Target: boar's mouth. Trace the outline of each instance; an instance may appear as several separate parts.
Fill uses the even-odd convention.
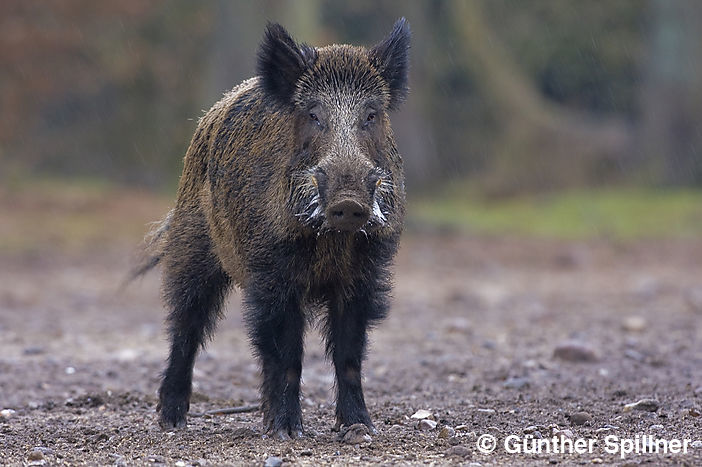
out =
[[[389,211],[392,207],[391,196],[394,186],[388,174],[379,169],[375,169],[364,179],[367,189],[360,192],[345,190],[332,196],[327,193],[327,177],[323,170],[315,168],[302,171],[293,175],[290,199],[290,207],[296,219],[303,225],[315,231],[319,235],[332,232],[351,233],[360,232],[367,235],[384,226],[387,222]]]

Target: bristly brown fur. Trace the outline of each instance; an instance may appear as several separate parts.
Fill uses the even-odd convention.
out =
[[[244,291],[249,338],[262,366],[262,407],[267,430],[280,438],[302,434],[299,389],[307,309],[324,307],[327,351],[335,366],[337,378],[337,424],[364,423],[373,428],[363,397],[360,375],[368,328],[386,315],[391,284],[390,269],[402,229],[405,199],[402,161],[394,141],[387,112],[401,103],[407,92],[408,24],[401,18],[388,38],[370,50],[340,44],[317,49],[296,43],[280,25],[269,24],[258,55],[258,76],[239,84],[202,117],[186,154],[176,205],[150,238],[150,254],[135,270],[135,276],[163,264],[163,292],[169,315],[171,349],[159,396],[160,423],[165,427],[184,426],[190,398],[193,362],[199,346],[212,334],[224,299],[233,284]]]

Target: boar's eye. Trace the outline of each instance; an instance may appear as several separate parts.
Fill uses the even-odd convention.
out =
[[[376,120],[376,113],[375,111],[371,111],[367,114],[365,122],[363,123],[363,127],[366,128]]]
[[[322,125],[319,118],[317,114],[313,112],[310,112],[309,115],[310,120],[316,124],[317,126],[322,127]]]

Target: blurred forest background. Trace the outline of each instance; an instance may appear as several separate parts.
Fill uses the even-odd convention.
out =
[[[622,189],[643,191],[684,190],[680,203],[697,204],[702,181],[702,2],[691,0],[595,0],[586,2],[549,0],[433,1],[291,1],[89,0],[51,1],[4,0],[0,7],[0,181],[7,185],[31,178],[106,180],[119,185],[173,193],[182,167],[182,159],[199,117],[227,90],[253,74],[258,43],[267,20],[281,22],[298,40],[320,46],[335,42],[371,45],[383,38],[397,18],[405,15],[412,26],[411,94],[405,106],[391,117],[404,159],[411,194],[453,201],[464,199],[501,200],[579,190]],[[652,200],[642,199],[643,217]],[[429,216],[442,216],[434,203]],[[702,218],[693,221],[702,231]],[[445,217],[455,217],[456,206]]]

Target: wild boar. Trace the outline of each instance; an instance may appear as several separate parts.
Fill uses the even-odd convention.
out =
[[[266,431],[282,440],[303,435],[299,397],[305,327],[313,310],[320,310],[328,355],[333,362],[336,376],[336,428],[362,422],[375,432],[364,401],[361,374],[369,327],[387,316],[392,264],[398,246],[405,210],[405,193],[402,161],[393,137],[388,112],[397,109],[408,93],[409,24],[402,17],[385,39],[370,49],[339,44],[318,48],[296,43],[282,26],[268,23],[258,54],[257,76],[239,84],[202,117],[186,154],[175,207],[153,232],[143,261],[133,274],[141,275],[160,263],[163,268],[163,294],[169,313],[170,354],[159,392],[158,418],[163,428],[185,427],[190,396],[194,360],[200,346],[212,335],[225,298],[232,285],[242,289],[248,335],[262,368],[261,404]]]

